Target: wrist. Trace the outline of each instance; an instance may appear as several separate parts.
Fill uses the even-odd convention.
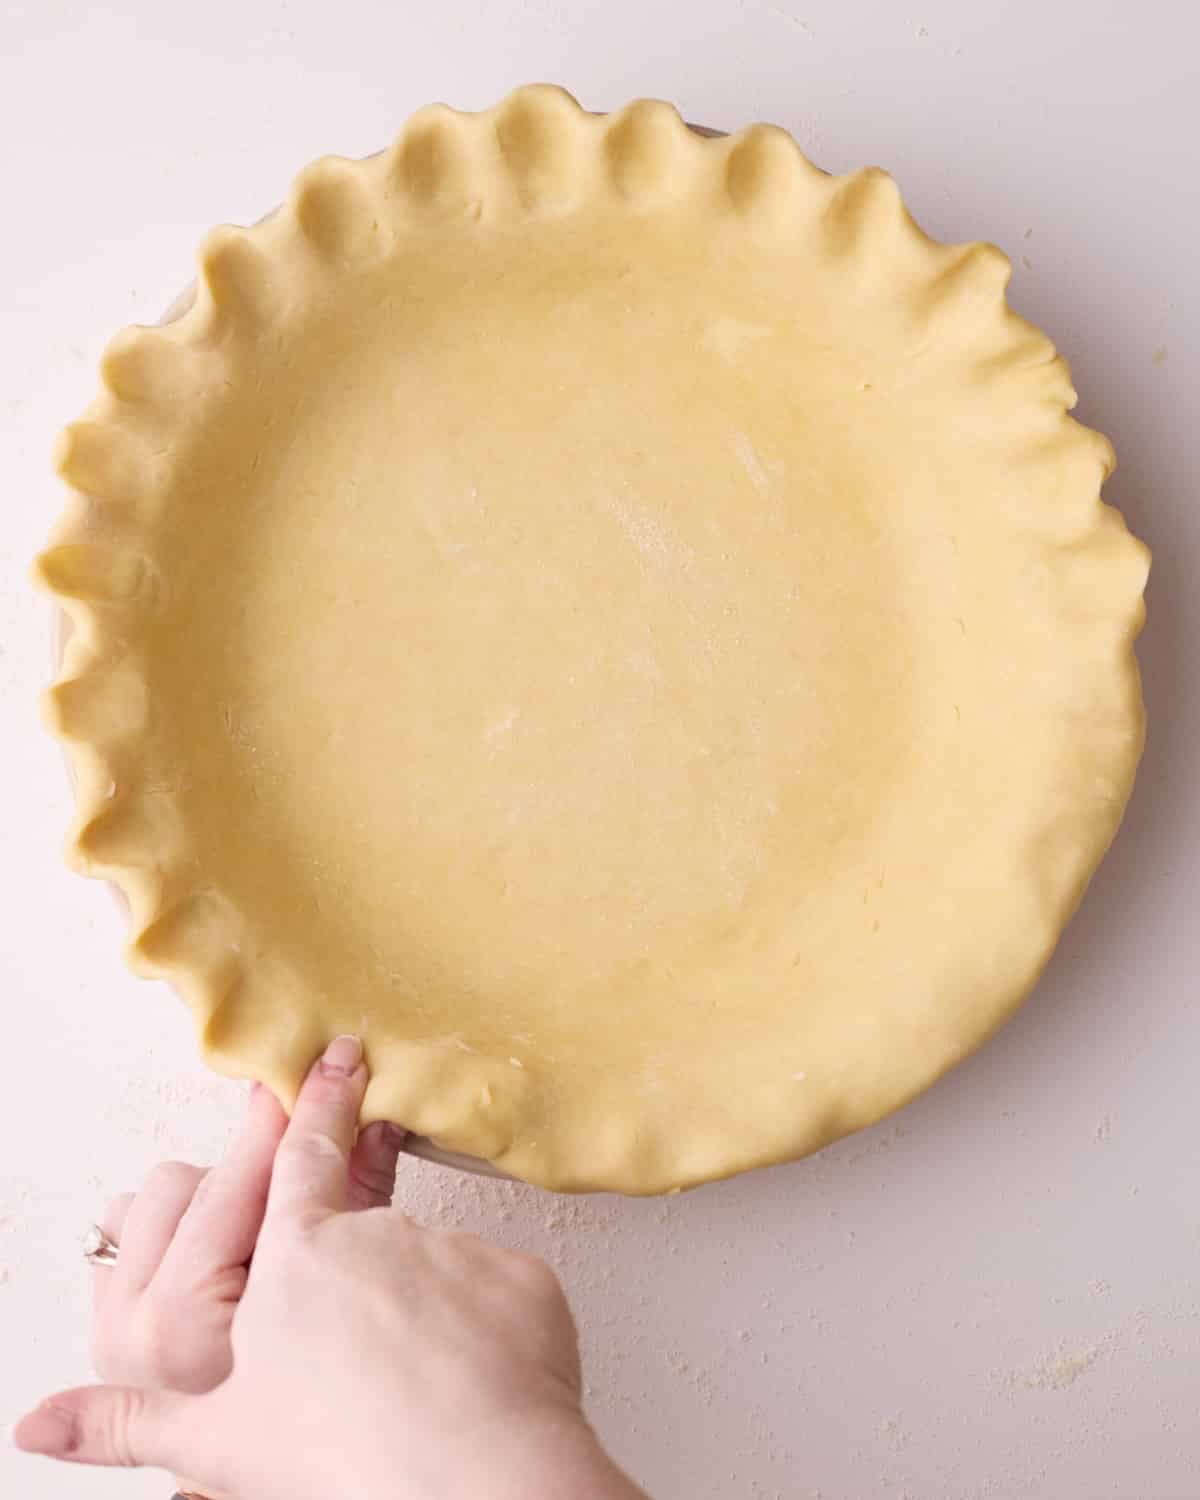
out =
[[[563,1409],[496,1424],[479,1434],[460,1478],[448,1490],[445,1500],[543,1500],[647,1500],[642,1491],[621,1471],[605,1451],[595,1433],[581,1413]]]
[[[335,1485],[326,1476],[302,1491],[314,1500],[340,1500],[349,1493],[377,1500],[396,1500],[397,1473],[404,1475],[404,1500],[647,1500],[647,1496],[610,1458],[580,1410],[565,1404],[561,1406],[509,1409],[434,1435],[425,1429],[424,1441],[415,1446],[402,1438],[398,1444],[364,1444],[347,1464],[344,1460]],[[301,1491],[287,1490],[289,1500]]]

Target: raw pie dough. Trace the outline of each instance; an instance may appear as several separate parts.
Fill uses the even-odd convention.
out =
[[[195,1009],[206,1058],[224,1073],[259,1076],[287,1100],[325,1039],[345,1029],[365,1037],[373,1075],[363,1120],[386,1117],[554,1189],[655,1193],[810,1152],[900,1106],[989,1036],[1033,984],[1121,819],[1144,735],[1135,654],[1148,554],[1098,496],[1113,459],[1107,440],[1073,422],[1070,374],[1048,339],[1005,307],[1008,261],[992,246],[934,244],[912,221],[884,172],[824,176],[774,127],[702,140],[657,101],[594,118],[560,90],[535,86],[478,115],[426,108],[378,158],[316,162],[268,221],[207,238],[195,304],[170,326],[126,330],[104,356],[102,395],[61,440],[60,470],[78,493],[39,568],[74,624],[50,714],[69,747],[80,793],[74,859],[127,894],[136,968],[172,979]]]

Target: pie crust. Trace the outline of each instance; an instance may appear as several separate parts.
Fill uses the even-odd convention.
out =
[[[553,1189],[657,1193],[805,1154],[898,1108],[984,1040],[1028,993],[1118,826],[1144,741],[1135,652],[1149,555],[1099,494],[1113,461],[1108,440],[1074,422],[1069,371],[1047,338],[1005,306],[1009,262],[994,246],[935,244],[913,223],[886,173],[822,174],[783,131],[763,125],[705,140],[660,101],[593,117],[560,89],[536,85],[479,114],[424,108],[377,158],[315,162],[269,219],[205,239],[195,300],[174,323],[122,332],[104,355],[100,397],[62,437],[57,463],[75,494],[37,570],[72,622],[48,717],[68,747],[79,799],[70,857],[128,898],[133,967],[171,981],[193,1006],[206,1059],[224,1074],[261,1078],[287,1101],[327,1037],[361,1034],[373,1072],[363,1119],[387,1118]]]

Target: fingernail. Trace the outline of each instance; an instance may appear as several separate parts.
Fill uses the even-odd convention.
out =
[[[50,1456],[64,1456],[74,1451],[77,1439],[77,1424],[74,1414],[59,1407],[44,1404],[19,1422],[12,1435],[14,1443],[22,1451]]]
[[[383,1125],[382,1133],[388,1145],[398,1149],[402,1149],[407,1139],[408,1133],[405,1129],[389,1122]]]
[[[325,1076],[338,1077],[349,1077],[354,1073],[362,1062],[363,1052],[361,1041],[356,1037],[349,1035],[342,1035],[330,1042],[319,1064],[320,1070]]]

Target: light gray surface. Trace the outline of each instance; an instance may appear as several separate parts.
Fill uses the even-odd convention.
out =
[[[790,127],[820,163],[836,170],[876,161],[894,170],[918,218],[940,236],[994,238],[1017,260],[1013,297],[1072,357],[1086,418],[1114,437],[1123,465],[1109,492],[1156,551],[1145,662],[1151,741],[1125,830],[1033,1002],[994,1044],[900,1117],[809,1162],[663,1202],[564,1201],[412,1165],[401,1191],[415,1213],[542,1249],[564,1272],[586,1327],[594,1412],[609,1440],[659,1500],[867,1499],[1190,1500],[1199,1493],[1200,1173],[1193,1078],[1200,1049],[1200,810],[1195,791],[1200,544],[1197,298],[1199,29],[1193,8],[1146,5],[743,0],[386,4],[358,0],[95,6],[8,0],[0,49],[0,414],[4,501],[0,531],[0,981],[7,1051],[0,1121],[0,1423],[85,1370],[85,1272],[75,1241],[96,1208],[164,1154],[211,1157],[239,1109],[238,1090],[199,1071],[181,1005],[120,968],[118,916],[102,890],[65,874],[57,857],[69,805],[58,753],[33,725],[32,700],[47,671],[47,613],[26,592],[25,569],[60,502],[45,462],[53,431],[87,401],[100,348],[124,321],[154,319],[187,277],[193,244],[213,221],[256,218],[311,156],[376,150],[412,108],[432,97],[478,108],[528,78],[561,80],[595,109],[647,92],[674,98],[690,118],[725,126],[762,116]],[[0,1450],[0,1496],[164,1497],[163,1477],[61,1470]]]

